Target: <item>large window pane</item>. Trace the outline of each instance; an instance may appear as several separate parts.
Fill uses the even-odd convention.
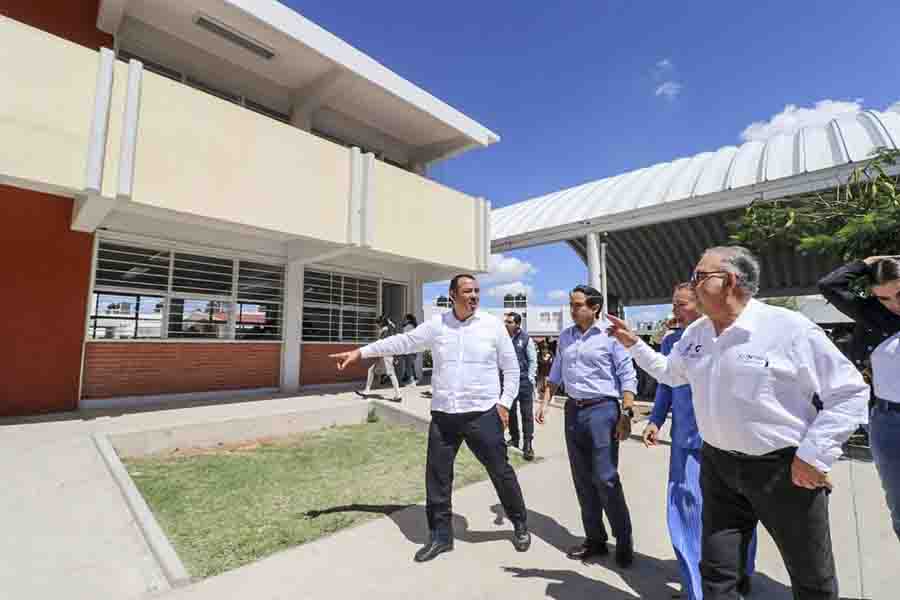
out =
[[[283,294],[283,283],[284,271],[283,267],[245,261],[240,261],[238,285],[238,300],[245,301],[281,302]]]
[[[238,302],[236,312],[236,330],[235,334],[237,339],[260,339],[277,340],[281,338],[281,304],[262,304]]]
[[[228,321],[232,303],[217,301],[174,298],[170,300],[168,337],[173,338],[209,338],[224,339],[228,337]]]
[[[162,331],[162,315],[164,298],[156,296],[109,294],[99,292],[94,294],[89,323],[88,337],[92,339],[122,339],[145,338],[160,338]]]
[[[95,284],[99,287],[113,287],[127,289],[135,289],[158,290],[164,293],[168,288],[168,282],[170,255],[168,251],[155,250],[105,242],[100,242],[98,249],[96,276]]]
[[[304,341],[325,342],[335,342],[339,340],[340,311],[336,308],[304,307],[303,314],[303,321],[302,336]]]
[[[176,253],[174,262],[172,292],[179,293],[229,296],[233,294],[233,283],[234,261],[230,259],[225,259],[180,253]]]

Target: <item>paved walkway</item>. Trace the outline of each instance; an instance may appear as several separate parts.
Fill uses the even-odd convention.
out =
[[[534,540],[529,553],[515,553],[491,485],[484,481],[454,494],[456,550],[427,564],[412,563],[411,556],[426,537],[424,510],[417,506],[273,556],[253,564],[177,590],[165,590],[165,582],[89,435],[96,431],[115,432],[266,414],[302,405],[310,407],[359,402],[347,393],[213,405],[201,407],[33,423],[0,422],[0,454],[7,480],[0,497],[5,532],[0,541],[0,588],[8,598],[122,598],[296,600],[307,598],[420,598],[425,590],[434,599],[527,598],[627,598],[668,599],[679,586],[677,568],[666,530],[663,499],[668,458],[668,446],[647,450],[634,439],[622,444],[622,477],[634,522],[637,559],[632,569],[619,570],[611,559],[587,565],[565,559],[561,550],[577,542],[581,527],[562,437],[561,411],[555,408],[547,425],[536,430],[536,448],[543,461],[519,469]],[[831,497],[832,530],[843,598],[852,599],[892,600],[898,596],[889,576],[897,566],[898,550],[872,463],[843,460],[834,471],[835,491]],[[790,599],[785,570],[768,534],[762,533],[754,598]],[[404,389],[404,407],[427,415],[427,401],[416,389]]]

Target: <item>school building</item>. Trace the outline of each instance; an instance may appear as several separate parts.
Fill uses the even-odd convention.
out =
[[[339,375],[326,355],[371,341],[376,314],[423,314],[421,285],[458,273],[486,271],[490,240],[489,203],[429,180],[428,165],[500,141],[493,132],[275,0],[0,0],[0,188],[3,342],[0,348],[0,416],[25,415],[141,402],[175,394],[200,395],[242,389],[297,391],[300,387],[364,378],[365,364]]]

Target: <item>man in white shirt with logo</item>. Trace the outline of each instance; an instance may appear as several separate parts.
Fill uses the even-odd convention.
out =
[[[527,512],[517,477],[508,460],[508,451],[503,432],[508,425],[509,409],[519,391],[519,365],[516,354],[503,322],[486,312],[478,311],[480,289],[474,275],[462,274],[451,279],[449,293],[453,304],[452,310],[442,315],[436,315],[411,331],[383,339],[356,350],[332,355],[338,362],[339,371],[355,361],[387,355],[403,355],[431,349],[433,358],[431,420],[428,439],[426,474],[426,511],[431,536],[429,543],[416,553],[415,561],[424,562],[453,549],[451,498],[454,462],[461,443],[465,442],[486,469],[507,515],[514,527],[512,542],[517,551],[524,552],[529,548],[531,540],[526,523]],[[499,370],[503,377],[502,396]]]
[[[858,371],[828,339],[822,330],[797,312],[764,304],[753,298],[759,288],[760,266],[756,258],[744,247],[712,247],[701,257],[691,280],[704,316],[691,324],[666,358],[646,345],[620,320],[611,315],[609,332],[628,348],[639,365],[660,382],[672,386],[690,383],[698,426],[703,439],[701,476],[703,536],[700,567],[705,600],[738,599],[738,577],[757,521],[762,522],[778,545],[791,579],[794,597],[800,600],[838,600],[838,593],[828,516],[829,470],[841,454],[841,446],[860,423],[866,422],[869,390]],[[815,410],[813,396],[820,398],[822,411]]]

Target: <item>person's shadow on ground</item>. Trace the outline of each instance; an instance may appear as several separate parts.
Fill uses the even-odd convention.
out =
[[[610,555],[582,563],[614,571],[630,589],[623,589],[573,570],[528,568],[498,565],[506,572],[517,578],[542,578],[548,580],[545,596],[559,600],[579,600],[587,598],[632,599],[665,600],[676,597],[674,584],[679,584],[680,576],[677,561],[673,559],[665,560],[636,552],[634,563],[630,568],[624,569],[617,566],[614,559],[614,547],[610,546]],[[410,543],[423,546],[429,539],[427,520],[423,505],[381,504],[350,504],[307,512],[306,517],[313,518],[325,514],[356,511],[384,514],[390,518]],[[528,510],[528,524],[531,535],[542,540],[563,554],[582,540],[554,518],[533,510]],[[455,539],[473,544],[501,541],[511,542],[511,530],[475,531],[469,529],[468,519],[455,513],[451,516]],[[791,600],[793,596],[790,588],[758,571],[753,577],[753,590],[751,597],[773,600]],[[495,515],[494,524],[501,525],[507,520],[501,504],[495,504],[488,509]],[[845,597],[841,600],[863,600]],[[527,553],[521,556],[527,560]]]

